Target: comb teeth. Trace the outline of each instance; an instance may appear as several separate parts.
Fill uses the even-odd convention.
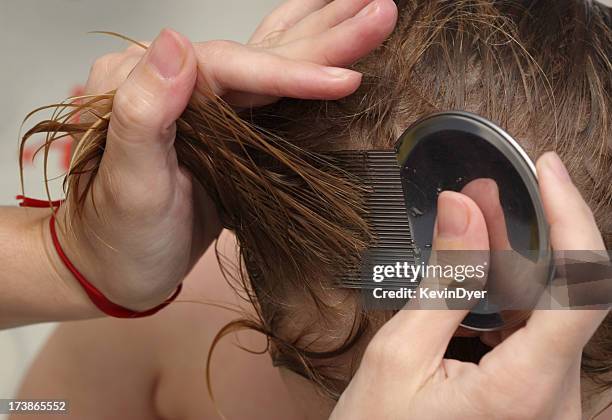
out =
[[[395,151],[344,151],[334,153],[335,163],[341,168],[357,177],[368,189],[365,199],[366,207],[366,213],[365,218],[372,230],[373,238],[371,246],[364,252],[360,267],[349,271],[336,281],[336,286],[345,288],[366,289],[380,287],[380,283],[375,283],[372,278],[373,269],[374,265],[393,265],[397,262],[415,264],[417,257],[417,251],[412,237],[399,168]],[[407,287],[406,280],[395,280],[385,280],[385,287]]]

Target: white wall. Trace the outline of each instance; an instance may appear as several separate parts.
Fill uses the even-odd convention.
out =
[[[95,58],[109,52],[122,50],[126,44],[119,40],[100,35],[88,35],[87,31],[98,30],[116,31],[138,40],[152,39],[164,27],[170,27],[184,34],[193,40],[228,39],[245,42],[258,23],[281,0],[172,0],[0,0],[0,205],[15,205],[14,197],[19,191],[17,156],[18,129],[26,113],[39,106],[57,102],[67,97],[75,84],[85,83],[90,65]],[[0,332],[0,398],[8,398],[12,396],[25,368],[52,328],[52,324],[35,326]],[[41,162],[34,167],[27,167],[26,192],[32,197],[44,197]],[[55,152],[51,174],[61,174],[61,153]],[[59,182],[52,188],[57,195],[60,191]]]

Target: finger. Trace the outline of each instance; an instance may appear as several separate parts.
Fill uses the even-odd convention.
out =
[[[508,237],[507,226],[504,213],[500,203],[499,190],[496,182],[492,179],[480,178],[472,181],[462,188],[461,193],[471,198],[478,206],[481,210],[485,219],[489,236],[490,246],[492,250],[508,250],[512,249]]]
[[[137,41],[137,44],[131,44],[125,51],[125,53],[130,54],[136,54],[140,55],[145,53],[147,48],[151,45],[151,42],[145,41]],[[144,46],[145,48],[142,47]]]
[[[533,307],[541,295],[546,282],[537,279],[546,279],[546,269],[518,252],[514,251],[508,237],[508,228],[500,200],[498,185],[493,179],[479,178],[468,183],[460,192],[473,199],[483,213],[487,226],[491,251],[487,287],[488,304],[508,308],[524,308]],[[528,317],[530,313],[525,310],[501,311],[502,318],[509,324],[515,323]],[[497,334],[488,334],[489,338],[492,335],[498,336]]]
[[[528,356],[528,365],[523,367],[554,373],[563,373],[577,357],[607,314],[608,310],[535,310],[524,329],[520,330],[506,341],[515,345],[514,351]],[[589,208],[572,182],[563,164],[556,154],[550,152],[543,155],[537,162],[539,184],[547,219],[550,224],[552,245],[554,250],[604,250],[605,246],[592,214]]]
[[[553,247],[558,250],[598,250],[605,249],[604,243],[592,213],[589,207],[572,181],[563,163],[554,152],[547,152],[537,161],[537,166],[541,192],[547,219],[551,229],[550,234]]]
[[[434,228],[431,257],[427,263],[428,266],[486,265],[489,245],[486,222],[480,209],[473,200],[462,194],[450,191],[443,191],[438,198],[438,213]],[[418,289],[439,290],[464,284],[465,279],[448,278],[441,276],[438,271],[429,276],[424,276]],[[446,309],[448,305],[447,301],[442,298],[423,297],[424,295],[417,293],[416,297],[408,302],[405,309],[409,310],[428,309]],[[453,311],[454,316],[461,320],[467,313],[467,309]],[[477,286],[481,289],[484,284],[484,280]],[[448,320],[449,325],[456,322]],[[471,288],[474,282],[468,282]]]
[[[97,60],[92,67],[90,73],[85,90],[85,94],[102,94],[116,89],[125,81],[129,74],[139,62],[144,54],[144,50],[140,54],[134,53],[127,54],[123,53],[110,54],[102,57]]]
[[[439,366],[449,342],[468,310],[417,310],[425,305],[431,305],[428,299],[422,298],[418,292],[415,298],[410,300],[404,309],[400,311],[380,329],[373,340],[378,340],[380,345],[385,348],[405,348],[410,345],[410,354],[414,356],[411,362],[411,367],[419,372],[426,376]],[[435,250],[486,250],[488,246],[488,238],[484,217],[474,202],[464,195],[453,192],[443,192],[438,199],[438,211],[433,246]],[[424,286],[429,281],[425,279]]]
[[[294,25],[279,36],[279,43],[285,43],[319,34],[360,13],[365,14],[369,13],[368,6],[373,0],[335,0],[324,7],[310,14]]]
[[[229,41],[212,41],[196,45],[200,71],[199,89],[211,88],[217,95],[222,96],[229,91],[247,92],[251,94],[264,95],[270,97],[289,97],[307,99],[337,99],[355,92],[361,81],[361,74],[351,70],[324,66],[312,63],[292,60],[278,55]],[[252,103],[239,104],[232,103],[234,105],[243,106],[256,105]],[[251,99],[253,95],[245,95]]]
[[[145,53],[147,50],[140,45],[132,44],[124,51],[120,53],[113,53],[107,54],[97,59],[92,66],[90,72],[85,88],[85,94],[95,94],[106,93],[116,89],[127,77]],[[148,48],[151,42],[138,42]]]
[[[174,123],[184,110],[193,91],[197,73],[197,67],[195,55],[191,45],[187,39],[172,30],[163,30],[124,82],[118,88],[114,98],[106,148],[102,163],[107,164],[112,161],[113,168],[140,179],[153,176],[176,162],[169,158],[175,135]]]
[[[393,30],[397,19],[397,8],[393,0],[375,0],[363,10],[368,13],[355,16],[324,32],[312,37],[302,39],[275,47],[270,50],[285,57],[333,66],[347,66],[361,58],[379,46]]]
[[[250,44],[258,43],[264,40],[268,35],[289,29],[303,18],[308,15],[325,6],[331,0],[290,0],[283,3],[271,12],[258,26],[248,42]]]

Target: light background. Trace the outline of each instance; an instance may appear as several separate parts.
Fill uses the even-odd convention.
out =
[[[14,196],[20,192],[17,159],[17,143],[19,127],[25,115],[36,107],[60,101],[66,98],[74,85],[85,82],[91,64],[96,57],[125,48],[125,42],[102,35],[88,35],[88,31],[97,30],[116,31],[138,40],[150,40],[164,27],[170,27],[184,34],[192,40],[227,39],[245,42],[260,20],[278,4],[281,0],[172,0],[0,0],[0,205],[15,205]],[[0,332],[0,398],[12,397],[25,370],[40,346],[54,327],[51,323]],[[29,196],[44,198],[42,166],[39,161],[36,166],[27,168],[26,192]],[[60,174],[61,154],[57,152],[53,154],[53,174]],[[52,190],[59,195],[59,184]]]

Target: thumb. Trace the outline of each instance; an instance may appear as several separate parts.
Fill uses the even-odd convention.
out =
[[[103,162],[111,165],[113,171],[120,170],[125,174],[141,178],[164,171],[169,165],[176,166],[176,155],[168,152],[172,149],[176,131],[175,122],[185,109],[190,98],[195,84],[197,72],[197,63],[191,43],[183,36],[169,29],[163,29],[125,81],[117,90],[114,99]]]
[[[403,358],[394,371],[398,383],[406,384],[408,377],[412,385],[419,386],[439,368],[448,344],[457,328],[467,313],[468,309],[456,310],[440,309],[448,306],[444,298],[421,297],[419,288],[439,289],[438,284],[444,280],[439,277],[433,279],[424,275],[416,294],[408,302],[406,306],[381,327],[368,346],[369,357],[380,360],[395,360],[399,355]],[[445,190],[438,197],[438,213],[434,230],[433,251],[472,251],[487,250],[489,245],[487,227],[482,213],[474,201],[465,195]],[[429,265],[443,265],[450,262],[442,262],[432,254],[433,262],[430,258]],[[405,358],[406,353],[411,357]],[[459,263],[453,260],[452,264]]]
[[[439,283],[446,281],[436,273],[433,278],[424,276],[415,296],[409,300],[404,309],[400,311],[383,326],[377,334],[376,339],[387,343],[391,348],[404,346],[410,342],[413,357],[411,367],[420,371],[419,378],[427,377],[438,367],[450,340],[469,309],[447,310],[448,304],[444,298],[422,298],[419,289],[428,288],[436,290],[440,289]],[[471,264],[473,261],[440,261],[437,251],[471,251],[488,250],[488,235],[484,216],[474,201],[460,193],[445,191],[438,196],[438,213],[434,232],[433,253],[428,265],[435,266],[466,264]],[[465,257],[469,253],[462,253]],[[474,254],[485,255],[478,252]]]
[[[430,269],[424,276],[418,288],[424,289],[437,290],[451,289],[457,286],[473,287],[482,288],[485,279],[479,279],[478,284],[474,285],[471,277],[467,279],[458,275],[449,277],[450,272],[449,267],[474,266],[481,264],[487,264],[489,245],[487,225],[481,210],[471,198],[464,194],[450,191],[443,191],[438,198],[438,209],[434,229],[431,255],[427,264]],[[405,309],[453,309],[455,305],[444,298],[423,298],[421,294],[417,292],[415,299],[411,299]],[[443,316],[444,322],[452,333],[468,311],[463,301],[459,306],[462,310],[456,310]],[[460,270],[453,270],[455,274]]]

